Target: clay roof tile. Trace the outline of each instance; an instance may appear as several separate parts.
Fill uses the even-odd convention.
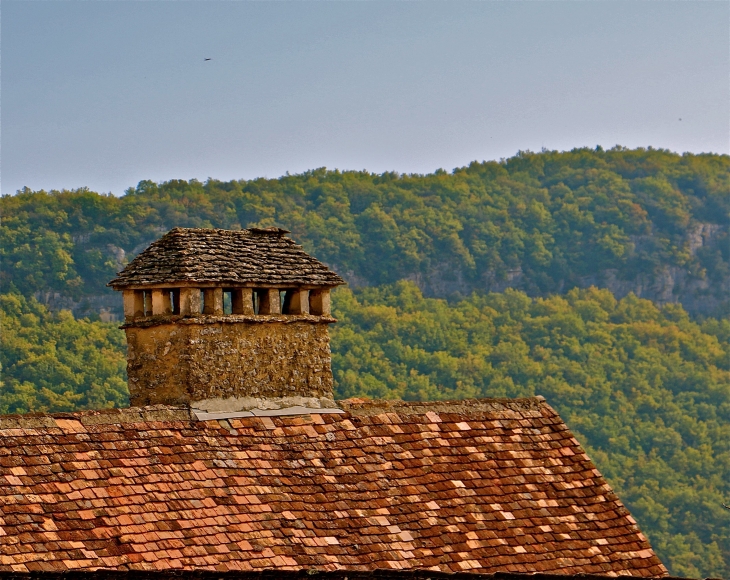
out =
[[[216,421],[193,421],[189,410],[165,406],[57,415],[0,417],[0,570],[51,570],[107,568],[221,569],[306,568],[359,570],[435,568],[440,571],[590,573],[651,577],[667,573],[628,513],[560,420],[545,427],[539,418],[553,412],[543,400],[532,398],[423,403],[354,400],[339,402],[346,414],[229,419],[235,434]],[[530,435],[534,426],[547,435],[563,434],[547,447]],[[565,462],[568,447],[579,461]]]

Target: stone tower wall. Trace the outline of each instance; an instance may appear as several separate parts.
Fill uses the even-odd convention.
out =
[[[301,316],[297,317],[253,317],[249,320],[224,316],[172,319],[168,322],[160,321],[153,324],[133,323],[125,325],[128,347],[128,373],[131,404],[135,406],[158,404],[188,404],[211,410],[239,410],[260,406],[263,399],[269,402],[280,400],[285,407],[300,404],[313,406],[312,400],[333,401],[333,387],[328,329],[327,325],[335,320],[324,317]]]

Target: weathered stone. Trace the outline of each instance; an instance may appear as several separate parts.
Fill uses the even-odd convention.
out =
[[[234,412],[256,410],[277,410],[299,408],[312,410],[331,410],[337,406],[333,398],[321,397],[306,397],[298,396],[276,397],[245,397],[212,398],[193,403],[194,409],[211,413]]]
[[[256,291],[257,293],[259,304],[259,314],[281,314],[280,301],[280,295],[278,289],[263,289]]]
[[[196,315],[201,313],[201,291],[197,288],[180,288],[180,314],[185,316],[192,315]]]
[[[137,406],[156,404],[188,404],[211,399],[249,398],[268,399],[291,397],[333,398],[333,385],[327,324],[332,319],[308,317],[295,321],[266,320],[251,316],[247,322],[243,317],[203,317],[187,319],[183,323],[129,324],[125,326],[128,345],[128,373],[131,404]]]
[[[124,315],[126,320],[131,320],[137,317],[144,316],[144,296],[142,291],[132,290],[125,290],[123,293]]]
[[[232,308],[232,314],[242,314],[249,315],[254,314],[252,295],[252,288],[235,288],[231,290]]]
[[[172,308],[170,298],[170,290],[154,289],[152,291],[152,316],[160,316],[172,314]]]
[[[309,292],[309,310],[311,314],[329,316],[331,311],[330,300],[330,293],[329,289],[316,289]]]
[[[221,288],[207,288],[204,290],[203,307],[203,314],[219,315],[223,315],[223,292]]]
[[[308,314],[310,310],[309,307],[309,293],[305,290],[298,289],[294,290],[287,290],[284,302],[284,312],[290,314]]]

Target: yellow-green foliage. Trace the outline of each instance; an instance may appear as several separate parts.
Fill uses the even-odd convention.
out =
[[[335,292],[334,309],[339,321],[332,330],[333,367],[339,396],[417,399],[542,395],[558,410],[647,533],[655,548],[674,573],[694,577],[730,577],[730,512],[720,505],[730,497],[730,321],[709,319],[699,325],[678,306],[659,307],[631,296],[617,302],[608,290],[572,290],[565,295],[535,300],[518,291],[470,297],[451,305],[443,300],[424,298],[414,284],[403,282],[353,293],[345,288]],[[73,319],[69,313],[51,314],[35,301],[9,294],[0,296],[0,319],[3,335],[2,361],[5,385],[0,390],[0,413],[126,406],[123,333],[113,325]]]
[[[17,294],[0,294],[0,331],[2,335],[2,348],[0,352],[0,362],[2,369],[2,382],[0,386],[0,414],[55,411],[70,411],[78,409],[116,407],[129,405],[125,375],[126,360],[123,333],[114,325],[75,319],[69,311],[62,311],[55,315],[50,313],[33,299],[28,300]]]
[[[342,273],[376,286],[354,294],[341,288],[334,297],[340,322],[333,331],[333,364],[339,395],[432,399],[543,394],[561,414],[631,509],[674,574],[730,577],[730,512],[719,505],[730,500],[730,407],[729,398],[730,321],[693,322],[680,306],[660,308],[631,296],[617,302],[607,290],[570,290],[610,273],[631,286],[643,275],[673,270],[708,283],[707,296],[693,295],[688,303],[721,305],[730,271],[730,155],[677,155],[667,151],[616,148],[609,151],[582,149],[566,152],[521,153],[513,158],[424,175],[317,170],[276,179],[143,182],[119,198],[88,191],[23,192],[0,198],[0,277],[2,334],[0,412],[53,411],[126,405],[123,334],[112,325],[73,319],[69,313],[50,314],[29,296],[50,291],[77,300],[81,312],[85,297],[111,292],[105,285],[117,271],[120,247],[130,257],[173,226],[240,228],[254,224],[286,226],[304,247]],[[460,279],[462,294],[493,282],[502,283],[519,267],[521,288],[538,300],[516,291],[463,298],[446,289],[452,302],[423,298],[417,288],[401,279]],[[691,251],[689,239],[702,223],[714,241]]]

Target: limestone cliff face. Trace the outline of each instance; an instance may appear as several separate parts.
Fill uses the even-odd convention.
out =
[[[610,269],[599,272],[593,276],[586,276],[580,280],[580,286],[585,287],[593,285],[610,289],[618,299],[632,292],[640,297],[651,300],[658,304],[679,303],[689,312],[695,314],[718,315],[726,314],[730,303],[730,272],[717,271],[710,274],[702,266],[702,258],[713,252],[720,252],[730,241],[728,234],[728,227],[715,224],[699,223],[687,232],[685,248],[693,259],[688,266],[663,265],[649,271],[643,271],[631,277],[622,276],[618,270]],[[631,238],[636,251],[647,240],[648,236]]]
[[[112,291],[105,290],[98,294],[85,294],[78,300],[57,291],[39,291],[34,294],[35,299],[54,311],[62,310],[71,310],[76,318],[91,317],[97,317],[104,322],[115,322],[123,319],[122,308],[118,296]],[[127,252],[122,248],[113,244],[108,244],[97,247],[88,246],[89,234],[72,236],[75,245],[88,250],[99,250],[107,261],[111,262],[114,271],[119,271],[126,265],[128,256],[134,256],[146,247],[147,243],[138,245],[131,252]]]
[[[730,270],[724,273],[719,269],[710,275],[702,265],[702,259],[714,252],[726,251],[730,241],[729,227],[716,224],[700,223],[689,229],[685,242],[685,249],[692,258],[687,266],[664,265],[636,272],[628,272],[617,269],[604,269],[588,275],[569,280],[559,280],[548,292],[563,292],[574,286],[586,288],[592,286],[609,289],[619,299],[631,293],[659,304],[680,303],[689,313],[720,316],[730,311]],[[508,288],[520,289],[531,295],[541,294],[520,266],[504,272],[484,271],[470,276],[447,259],[437,263],[425,272],[414,272],[406,277],[415,283],[427,297],[451,297],[466,296],[474,292],[502,292]],[[634,256],[628,256],[628,261],[653,244],[652,235],[631,237]],[[350,272],[345,271],[344,277],[352,288],[370,286],[369,281]]]

